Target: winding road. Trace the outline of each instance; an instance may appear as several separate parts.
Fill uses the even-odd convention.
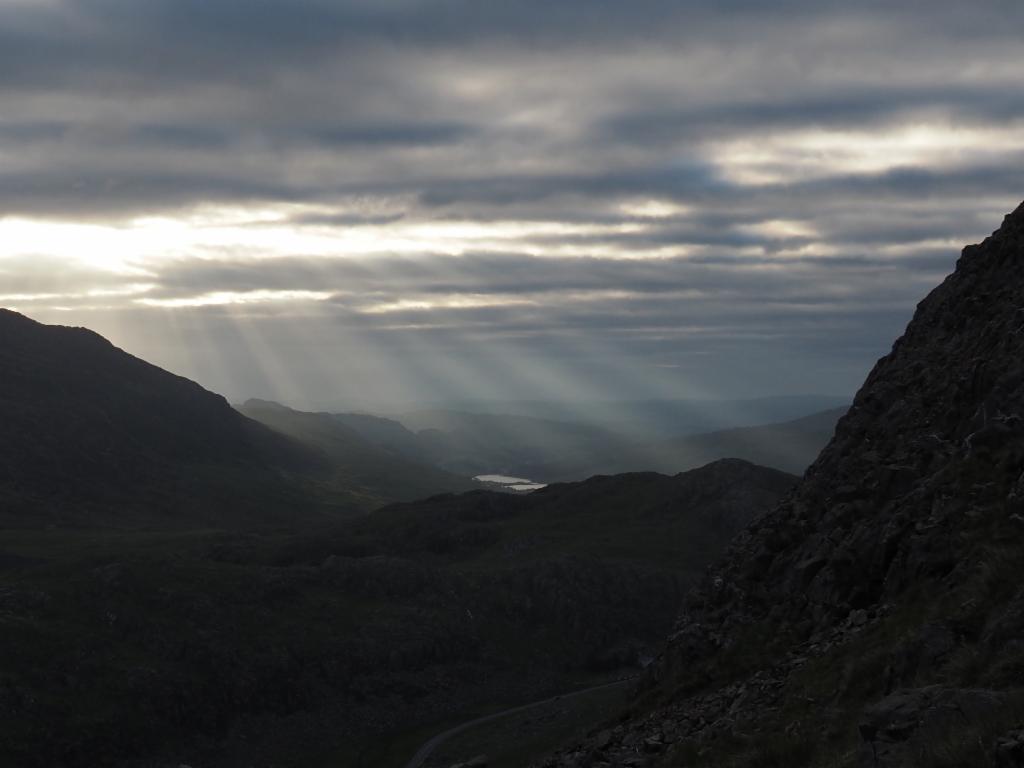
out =
[[[404,768],[420,768],[423,764],[438,747],[448,739],[474,727],[538,707],[556,702],[579,697],[596,691],[624,685],[635,680],[635,676],[603,684],[519,706],[468,721],[443,732],[435,736],[421,746],[412,758],[405,764]]]

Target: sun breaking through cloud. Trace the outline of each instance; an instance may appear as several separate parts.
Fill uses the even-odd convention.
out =
[[[997,216],[1019,202],[1024,144],[1024,56],[1018,40],[1023,6],[1002,2],[833,3],[793,0],[773,5],[648,1],[626,4],[414,0],[402,3],[71,0],[34,3],[0,0],[0,302],[42,320],[88,325],[134,352],[236,397],[273,394],[308,403],[354,398],[370,388],[380,398],[535,397],[618,393],[624,397],[851,392],[905,321],[925,289],[951,268],[960,245],[980,239]]]

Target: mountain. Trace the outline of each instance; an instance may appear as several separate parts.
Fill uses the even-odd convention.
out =
[[[761,426],[737,428],[672,440],[653,447],[662,457],[657,469],[667,465],[678,471],[726,457],[733,457],[795,473],[802,473],[814,460],[833,435],[837,421],[848,411],[847,406],[809,415],[795,420]]]
[[[0,309],[0,495],[0,524],[9,525],[69,524],[73,525],[148,524],[193,525],[284,520],[275,507],[291,506],[295,495],[271,465],[293,470],[315,468],[317,459],[299,446],[236,413],[223,398],[119,350],[97,334],[81,328],[42,325],[16,313]]]
[[[1024,519],[1024,204],[985,242],[965,248],[954,272],[921,303],[903,336],[873,369],[832,439],[793,494],[746,529],[692,592],[631,716],[543,765],[550,766],[643,765],[814,766],[1010,766],[1022,764],[1024,637],[1024,551],[1020,543]]]
[[[666,631],[686,590],[738,529],[769,508],[797,482],[793,476],[737,461],[724,461],[674,477],[643,473],[558,485],[525,496],[479,491],[393,506],[313,532],[152,532],[0,531],[0,765],[33,766],[283,766],[336,765],[340,768],[402,766],[423,733],[505,702],[518,703],[633,672]]]
[[[419,502],[387,507],[361,523],[361,530],[376,530],[383,537],[386,531],[391,547],[400,552],[408,535],[416,546],[439,552],[457,548],[467,533],[467,521],[492,521],[507,535],[514,530],[524,538],[515,544],[516,559],[522,562],[540,555],[557,556],[570,552],[592,551],[608,556],[620,547],[631,546],[654,561],[682,551],[679,567],[690,571],[706,549],[721,546],[766,506],[796,484],[795,476],[730,458],[670,477],[651,472],[592,477],[583,482],[555,484],[523,496],[483,491],[468,494],[439,496]]]
[[[812,413],[848,406],[853,392],[847,395],[806,394],[735,399],[692,398],[613,400],[589,400],[571,396],[555,400],[508,400],[456,399],[445,401],[398,404],[364,403],[356,407],[351,403],[322,403],[315,410],[334,412],[356,411],[384,415],[401,422],[406,415],[449,413],[480,415],[510,416],[556,422],[568,422],[622,435],[634,441],[660,441],[688,435],[790,421]]]
[[[409,501],[437,494],[469,490],[478,487],[474,482],[408,458],[399,450],[385,446],[399,442],[410,433],[399,424],[372,417],[340,416],[324,413],[300,412],[270,401],[250,400],[237,408],[243,415],[320,452],[332,468],[330,483],[350,493],[362,496],[370,508],[397,501]],[[373,434],[373,441],[363,437],[364,433]],[[350,427],[354,422],[358,429]]]
[[[522,404],[522,413],[539,417],[574,421],[623,435],[635,441],[658,442],[692,435],[792,421],[813,413],[849,406],[850,397],[822,395],[792,395],[743,399],[691,399],[615,401],[600,403]],[[505,413],[520,413],[513,405]]]
[[[673,474],[731,456],[792,473],[803,473],[830,438],[846,407],[805,415],[796,420],[658,440],[664,429],[647,431],[641,438],[581,423],[504,414],[459,412],[447,410],[418,411],[401,414],[398,420],[360,414],[334,414],[334,418],[385,450],[464,475],[499,474],[528,478],[537,482],[563,482],[580,480],[594,475],[649,471]],[[777,409],[794,408],[807,398],[752,401],[764,410],[770,405]],[[724,415],[713,408],[707,420],[725,420]],[[741,418],[742,409],[730,418]]]
[[[0,526],[227,527],[262,525],[303,525],[367,511],[383,504],[421,494],[466,489],[468,483],[398,458],[385,460],[374,446],[352,433],[346,446],[288,437],[238,413],[219,395],[134,357],[87,329],[43,325],[11,311],[0,310]],[[379,459],[376,478],[367,478],[366,464]]]
[[[567,478],[556,469],[562,466],[604,465],[629,447],[630,442],[621,436],[599,428],[576,423],[511,415],[466,413],[446,410],[406,412],[397,418],[407,428],[416,433],[419,443],[419,455],[429,458],[435,465],[452,472],[469,476],[484,474],[502,474],[519,476],[543,482]],[[572,479],[583,479],[580,474]]]
[[[332,413],[334,419],[359,434],[365,439],[391,453],[402,455],[418,461],[429,462],[433,460],[426,445],[422,442],[418,435],[396,420],[363,413]]]

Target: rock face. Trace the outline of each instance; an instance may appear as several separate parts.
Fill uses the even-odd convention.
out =
[[[1024,204],[984,243],[965,248],[955,271],[921,303],[905,334],[870,374],[832,440],[792,494],[772,512],[754,521],[688,598],[666,649],[651,673],[637,708],[646,713],[618,727],[622,734],[601,749],[585,744],[548,764],[617,764],[671,765],[722,761],[732,765],[989,765],[1016,759],[1024,716],[1016,690],[1024,681],[1024,546],[1024,284]],[[645,739],[670,732],[674,738],[659,754],[639,757]]]

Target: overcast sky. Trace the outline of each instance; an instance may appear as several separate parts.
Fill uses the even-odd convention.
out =
[[[0,303],[46,322],[89,326],[126,349],[232,397],[269,396],[305,406],[356,399],[733,397],[801,393],[851,394],[903,328],[918,301],[951,269],[962,245],[983,239],[1024,196],[1024,3],[1014,0],[899,2],[620,0],[0,0]]]

